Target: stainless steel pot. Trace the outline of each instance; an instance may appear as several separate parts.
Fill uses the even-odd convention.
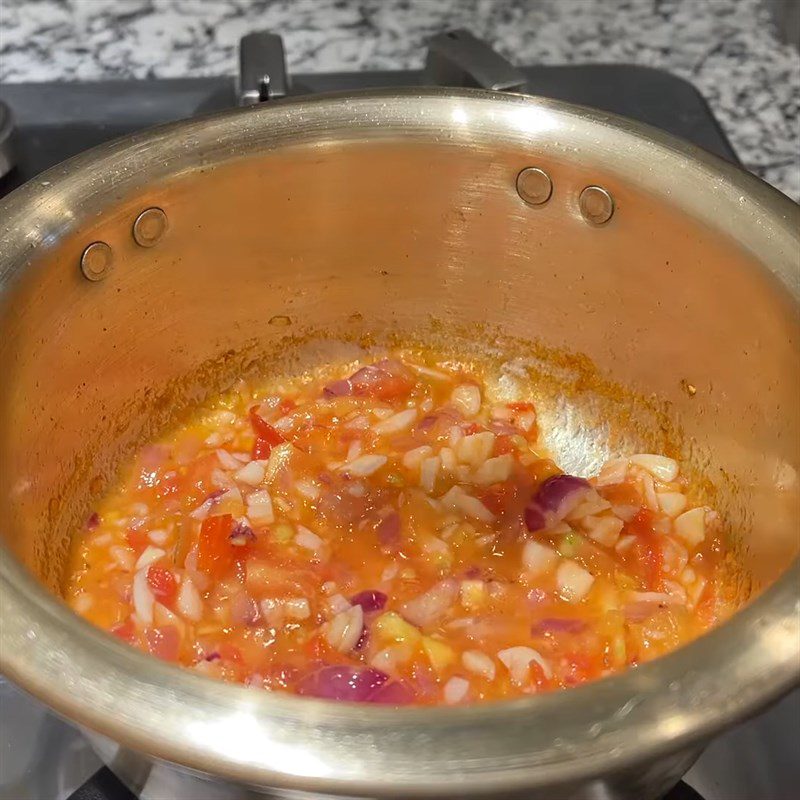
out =
[[[10,195],[0,206],[0,443],[2,558],[0,569],[0,652],[4,673],[65,716],[136,752],[236,785],[362,796],[656,797],[678,779],[710,735],[760,709],[795,684],[800,673],[799,495],[800,387],[800,214],[794,203],[748,174],[652,129],[558,102],[481,92],[430,90],[313,98],[176,124],[116,142],[75,158]],[[254,691],[214,682],[145,657],[78,619],[51,592],[59,587],[70,532],[112,478],[119,459],[181,409],[238,372],[290,368],[324,356],[333,339],[357,345],[426,337],[462,353],[514,352],[539,383],[544,426],[562,431],[549,442],[569,469],[588,469],[607,452],[630,447],[667,450],[707,476],[703,489],[727,520],[743,567],[742,591],[756,598],[721,628],[663,659],[578,689],[476,708],[407,710],[354,707]],[[133,780],[128,760],[114,766]]]

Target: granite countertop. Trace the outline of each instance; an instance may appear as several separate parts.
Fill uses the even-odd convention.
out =
[[[130,77],[162,77],[234,74],[236,66],[236,46],[243,33],[266,28],[283,34],[290,72],[308,72],[420,68],[426,39],[445,28],[466,27],[519,65],[601,62],[625,62],[662,68],[693,82],[705,96],[745,166],[796,200],[800,200],[800,58],[796,49],[777,40],[766,0],[360,0],[1,0],[0,5],[0,82],[84,80]]]

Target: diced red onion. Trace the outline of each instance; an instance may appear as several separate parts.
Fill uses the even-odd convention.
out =
[[[204,660],[208,662],[212,662],[220,659],[221,657],[220,652],[214,651],[204,656]]]
[[[352,386],[349,379],[341,379],[332,382],[324,387],[323,394],[327,398],[347,396],[352,393]]]
[[[398,681],[389,681],[380,686],[369,698],[368,702],[397,706],[410,704],[413,700],[413,696],[409,688],[404,684]]]
[[[577,505],[585,492],[591,490],[590,484],[584,479],[571,475],[562,474],[548,477],[539,487],[525,511],[525,523],[529,531],[534,532],[547,528],[563,520]]]
[[[302,679],[297,687],[297,694],[333,700],[356,702],[370,702],[379,689],[389,680],[389,675],[371,667],[362,667],[342,665],[330,665],[322,668]]]
[[[230,541],[235,544],[243,544],[255,540],[256,535],[252,528],[245,523],[238,521],[234,526],[229,536]]]
[[[99,526],[100,522],[100,518],[98,512],[93,512],[89,517],[86,522],[86,528],[89,530],[93,530]]]
[[[383,609],[387,601],[387,594],[376,590],[366,590],[356,594],[350,598],[351,605],[360,605],[364,612],[368,612],[377,611]]]
[[[545,618],[538,621],[532,626],[531,631],[532,635],[538,635],[550,633],[564,633],[577,634],[582,632],[587,628],[587,623],[583,620],[572,618]]]

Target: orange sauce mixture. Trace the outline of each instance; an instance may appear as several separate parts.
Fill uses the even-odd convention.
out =
[[[512,697],[576,685],[649,660],[698,636],[732,611],[723,588],[724,550],[715,513],[706,507],[690,507],[676,461],[656,455],[636,454],[611,461],[591,480],[564,475],[539,446],[535,407],[523,398],[511,403],[490,403],[479,377],[397,354],[332,381],[288,384],[280,391],[255,389],[242,382],[163,439],[142,449],[116,490],[105,498],[76,538],[65,597],[75,612],[134,646],[208,676],[259,687],[335,699],[386,703],[455,704]]]

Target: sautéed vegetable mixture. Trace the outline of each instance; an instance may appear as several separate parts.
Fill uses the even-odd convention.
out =
[[[205,675],[254,687],[330,699],[398,704],[459,704],[507,698],[573,686],[650,660],[700,635],[733,610],[723,583],[725,553],[715,512],[687,501],[687,484],[674,460],[649,453],[615,459],[589,480],[562,473],[539,445],[536,409],[531,402],[491,403],[478,376],[401,354],[361,367],[346,378],[287,383],[277,391],[252,388],[243,381],[164,439],[143,448],[115,491],[106,498],[75,539],[66,597],[76,613],[137,648]]]

